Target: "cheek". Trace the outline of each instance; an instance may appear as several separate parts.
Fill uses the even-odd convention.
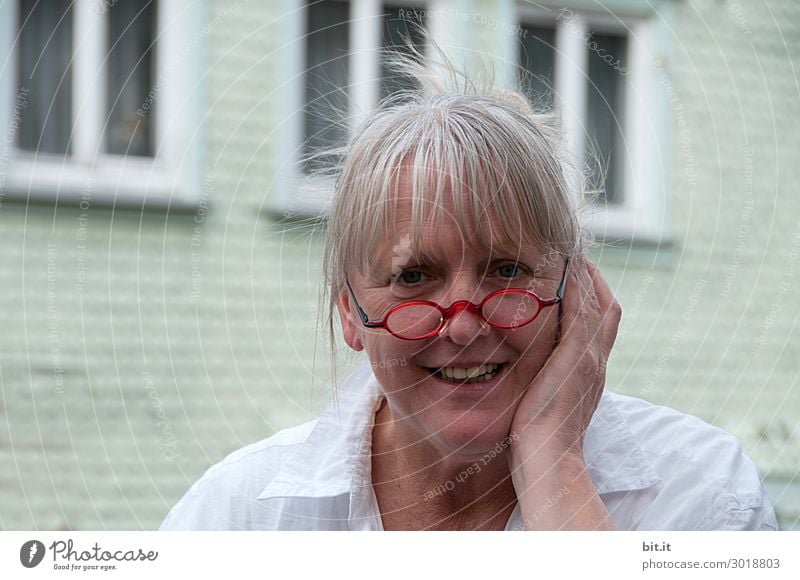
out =
[[[523,364],[533,364],[538,365],[537,371],[552,352],[558,338],[558,311],[551,308],[541,313],[533,323],[520,329],[509,336],[509,343],[518,353]]]
[[[547,309],[540,317],[543,318],[540,335],[541,341],[548,344],[548,351],[551,351],[555,344],[558,338],[559,328],[559,313],[558,306]]]
[[[412,358],[416,350],[412,343],[391,337],[366,336],[364,342],[373,373],[383,387],[385,391],[392,391],[401,389],[408,386],[408,374],[413,367]]]

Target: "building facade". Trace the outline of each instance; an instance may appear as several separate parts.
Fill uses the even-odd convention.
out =
[[[2,16],[2,118],[5,136],[0,154],[0,274],[4,297],[0,318],[0,455],[0,526],[4,529],[152,529],[204,470],[234,449],[314,417],[330,398],[328,345],[320,323],[320,270],[324,235],[325,183],[310,178],[302,162],[309,141],[322,145],[345,134],[398,80],[387,77],[378,49],[406,34],[417,43],[409,18],[423,23],[456,60],[470,66],[482,59],[495,63],[498,84],[512,86],[520,70],[537,101],[559,105],[576,157],[606,161],[605,192],[584,218],[601,242],[593,252],[625,312],[608,374],[608,388],[686,411],[736,434],[763,473],[784,529],[798,526],[800,515],[800,386],[798,376],[800,290],[800,198],[792,191],[800,160],[800,87],[793,62],[800,49],[800,5],[790,0],[772,0],[761,5],[715,0],[664,0],[647,9],[632,1],[541,3],[477,0],[386,3],[358,0],[339,2],[208,0],[188,3],[180,13],[154,1],[152,15],[117,13],[117,3],[75,2],[64,46],[75,55],[71,69],[57,76],[58,52],[39,35],[21,32],[26,22],[56,27],[26,2],[8,3]],[[152,63],[143,80],[115,73],[114,62]],[[137,39],[139,49],[117,49],[117,39]],[[151,17],[138,33],[123,25]],[[342,371],[358,360],[342,351]]]

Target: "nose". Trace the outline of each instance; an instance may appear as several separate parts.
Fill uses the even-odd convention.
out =
[[[464,346],[470,343],[479,337],[489,334],[491,330],[490,326],[475,309],[469,306],[470,303],[479,304],[482,297],[480,287],[480,281],[471,276],[469,272],[464,271],[455,274],[446,294],[440,304],[447,305],[450,314],[446,319],[442,328],[439,332],[439,336],[449,338],[453,343]]]
[[[446,337],[456,344],[464,346],[469,344],[474,341],[477,337],[487,335],[491,330],[490,325],[486,322],[478,312],[474,312],[464,300],[453,304],[450,308],[450,314],[444,322],[443,328],[439,331],[439,336]]]

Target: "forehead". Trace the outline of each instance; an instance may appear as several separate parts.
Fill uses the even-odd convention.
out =
[[[529,208],[523,200],[528,194],[518,185],[513,185],[502,168],[486,159],[442,159],[435,155],[406,155],[393,165],[376,164],[351,187],[355,201],[342,243],[344,271],[353,267],[363,273],[383,271],[394,255],[396,262],[413,254],[416,261],[424,257],[464,256],[467,251],[491,255],[502,253],[513,257],[537,251],[543,246]]]
[[[523,258],[530,260],[542,255],[533,235],[517,227],[510,235],[508,221],[504,222],[495,207],[489,204],[478,204],[475,209],[470,199],[470,193],[461,191],[451,182],[437,203],[415,197],[407,179],[400,178],[391,203],[390,218],[387,222],[381,238],[375,247],[368,269],[382,269],[390,263],[393,268],[412,259],[429,263],[458,262],[469,256]]]

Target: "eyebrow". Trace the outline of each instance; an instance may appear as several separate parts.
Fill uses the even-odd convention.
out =
[[[421,250],[411,248],[408,252],[407,256],[394,252],[390,255],[385,255],[378,258],[397,267],[402,267],[408,264],[414,263],[435,265],[447,261],[448,254],[438,247],[428,247]],[[493,261],[499,259],[512,259],[522,261],[531,262],[532,267],[546,259],[544,255],[537,255],[534,260],[525,259],[524,252],[524,246],[519,244],[512,247],[506,244],[498,244],[488,250],[488,261]],[[480,250],[486,250],[486,248],[481,247]]]

